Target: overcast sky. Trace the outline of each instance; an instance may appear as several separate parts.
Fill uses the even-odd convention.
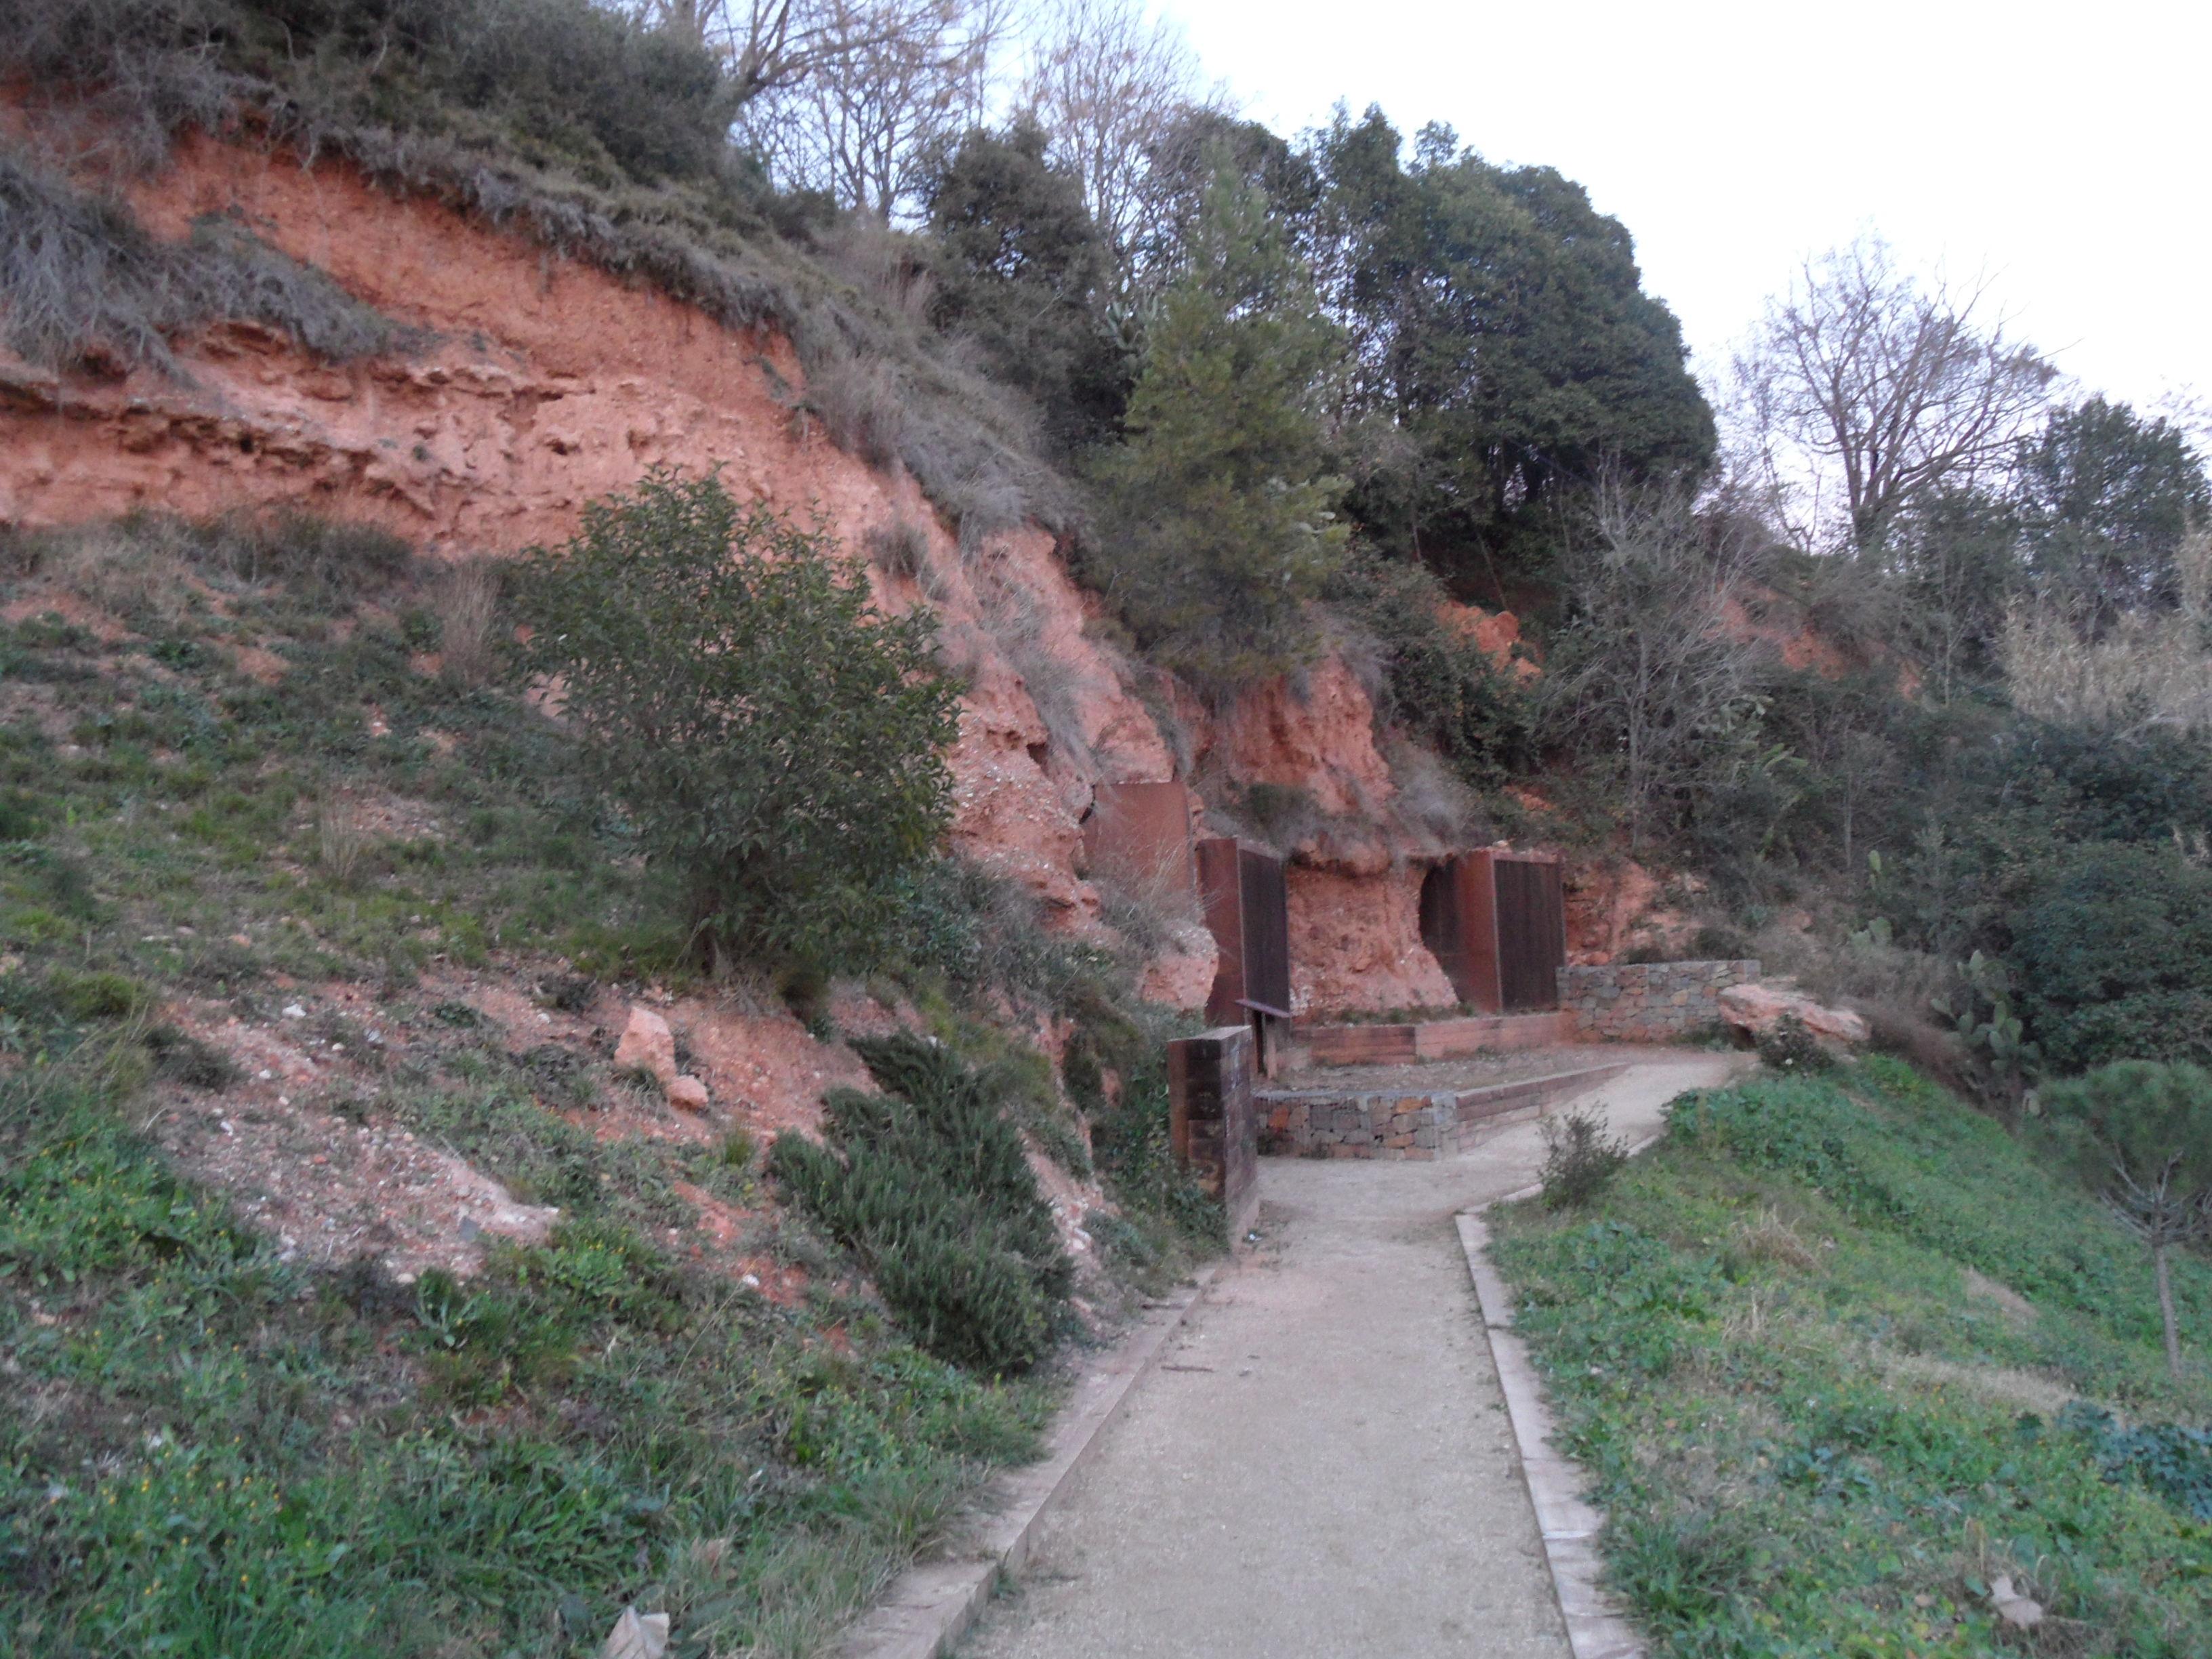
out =
[[[1646,286],[1674,308],[1700,362],[1724,361],[1729,348],[1803,256],[1874,227],[1908,261],[1989,279],[2022,331],[2086,386],[2151,407],[2175,392],[2212,397],[2212,11],[2206,0],[2103,0],[2099,5],[1875,0],[1824,6],[1727,0],[1589,0],[1566,4],[1419,3],[1413,0],[1158,0],[1250,114],[1287,133],[1321,120],[1340,97],[1357,112],[1375,101],[1407,132],[1441,118],[1490,161],[1551,165],[1580,183],[1633,234]]]

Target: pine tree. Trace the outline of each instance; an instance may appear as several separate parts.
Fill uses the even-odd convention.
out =
[[[1218,167],[1194,227],[1185,268],[1163,295],[1125,422],[1127,441],[1104,458],[1098,471],[1109,510],[1101,574],[1154,658],[1204,684],[1230,688],[1293,668],[1313,654],[1305,609],[1343,558],[1347,532],[1335,515],[1344,482],[1324,473],[1323,403],[1343,354],[1341,337],[1320,314],[1313,285],[1256,188]]]

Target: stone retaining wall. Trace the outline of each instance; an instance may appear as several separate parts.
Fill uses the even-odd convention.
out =
[[[1363,1092],[1264,1091],[1255,1093],[1261,1151],[1273,1154],[1403,1161],[1429,1161],[1457,1154],[1473,1146],[1478,1132],[1540,1110],[1551,1101],[1587,1091],[1626,1069],[1625,1063],[1583,1068],[1507,1084],[1421,1093],[1397,1091]]]
[[[1557,974],[1563,1007],[1574,1019],[1577,1035],[1587,1038],[1639,1042],[1664,1042],[1723,1023],[1718,999],[1723,989],[1758,980],[1761,963],[1753,959],[1561,968]]]

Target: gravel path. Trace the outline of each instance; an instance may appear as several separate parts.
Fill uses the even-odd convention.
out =
[[[1264,1159],[1260,1246],[1224,1269],[1110,1428],[1073,1496],[1050,1516],[1028,1573],[962,1646],[963,1659],[1117,1659],[1126,1656],[1189,1656],[1193,1659],[1407,1659],[1432,1655],[1566,1659],[1570,1650],[1451,1216],[1529,1184],[1543,1152],[1536,1124],[1507,1127],[1466,1157],[1430,1164]],[[1656,1130],[1663,1104],[1682,1090],[1723,1082],[1737,1062],[1704,1055],[1638,1065],[1589,1096],[1607,1104],[1614,1131],[1637,1139]]]

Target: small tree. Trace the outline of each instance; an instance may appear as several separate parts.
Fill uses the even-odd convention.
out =
[[[626,806],[651,857],[683,877],[695,950],[712,965],[733,957],[823,967],[866,963],[884,950],[896,883],[934,854],[949,822],[951,778],[940,751],[956,735],[957,691],[941,674],[929,612],[887,618],[872,610],[861,563],[841,556],[823,532],[799,527],[762,503],[739,508],[715,477],[686,480],[657,471],[630,492],[589,503],[580,534],[562,549],[532,550],[523,582],[532,665],[560,688],[562,709],[583,735],[585,763],[597,783]]]
[[[2178,1381],[2181,1375],[2180,1349],[2167,1256],[2172,1248],[2204,1238],[2212,1229],[2212,1073],[2192,1064],[2126,1060],[2046,1090],[2041,1101],[2053,1135],[2118,1216],[2142,1237],[2152,1254],[2169,1369]]]
[[[1341,362],[1342,339],[1319,315],[1311,281],[1269,212],[1267,197],[1223,165],[1217,168],[1193,230],[1184,270],[1164,295],[1125,420],[1129,438],[1100,463],[1109,514],[1103,573],[1138,635],[1165,665],[1218,687],[1238,685],[1295,667],[1313,653],[1304,610],[1342,559],[1348,532],[1334,514],[1343,483],[1324,474],[1324,389]]]

